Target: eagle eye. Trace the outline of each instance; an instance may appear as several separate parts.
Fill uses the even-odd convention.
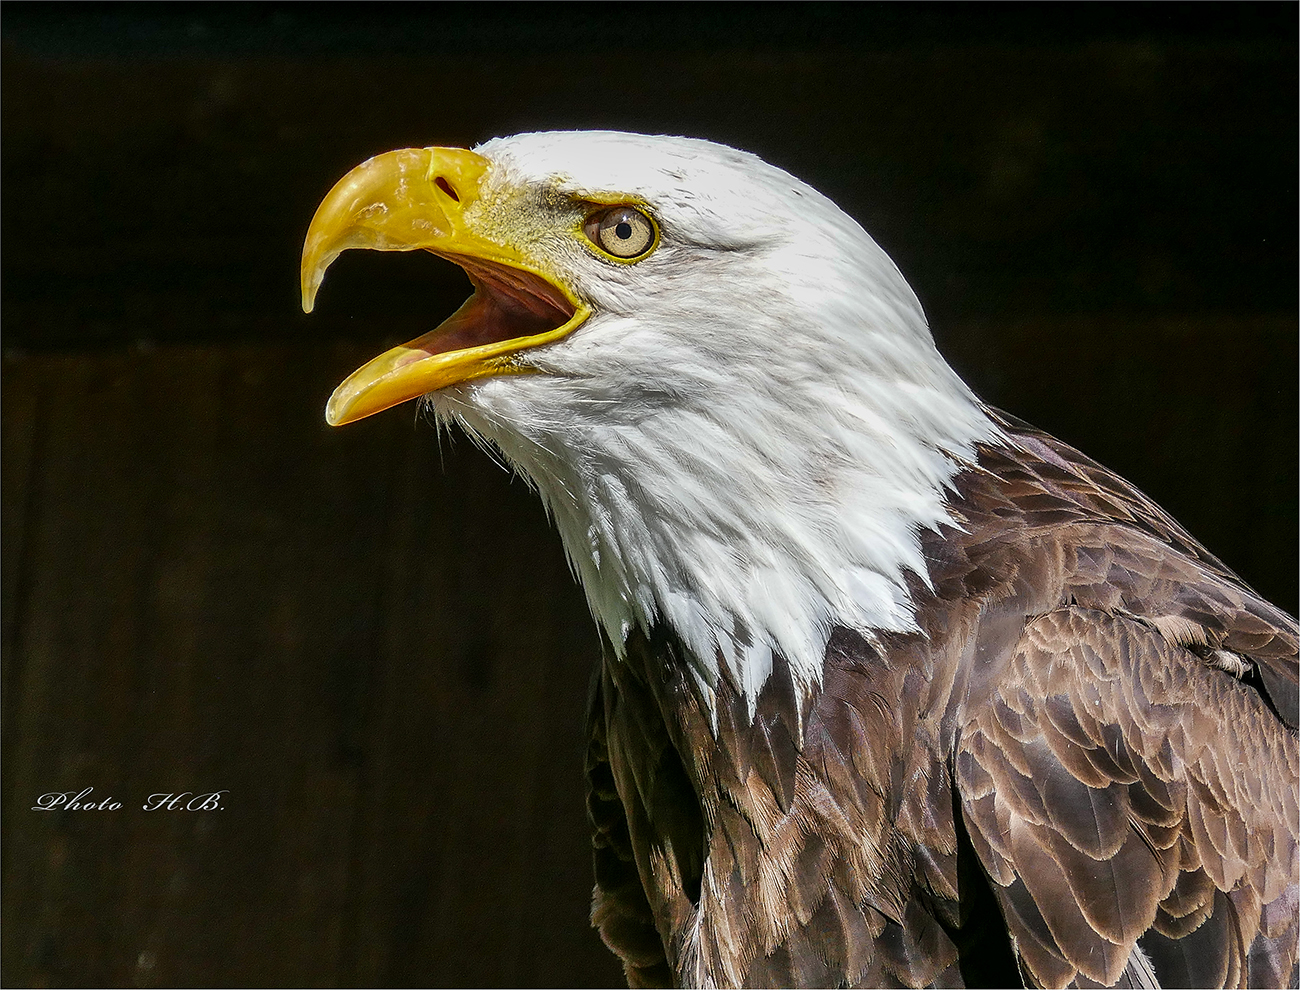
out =
[[[630,206],[615,206],[601,209],[588,216],[583,227],[585,235],[603,251],[620,260],[635,260],[649,253],[657,243],[657,230],[651,218],[640,210]]]

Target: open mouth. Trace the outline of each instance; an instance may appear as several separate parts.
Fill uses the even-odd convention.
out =
[[[475,290],[470,298],[432,333],[405,346],[424,345],[420,348],[428,356],[544,334],[567,324],[575,315],[575,306],[544,279],[523,270],[461,255],[442,252],[441,256],[453,261],[466,271]]]
[[[478,232],[465,210],[481,200],[481,182],[492,166],[488,160],[462,148],[399,149],[367,160],[339,180],[317,209],[304,242],[300,276],[304,312],[311,312],[326,269],[344,251],[356,248],[389,251],[425,250],[456,263],[467,272],[475,293],[438,328],[376,357],[353,373],[336,389],[327,406],[326,419],[332,426],[352,422],[432,391],[485,376],[528,372],[518,353],[562,338],[586,320],[591,310],[567,290],[562,279],[548,279],[544,261]]]
[[[353,373],[336,389],[327,406],[326,419],[332,425],[341,425],[377,413],[394,405],[450,385],[490,375],[522,371],[516,353],[564,337],[585,319],[589,311],[541,276],[512,264],[446,251],[432,251],[464,268],[475,290],[472,296],[435,330],[380,355]]]

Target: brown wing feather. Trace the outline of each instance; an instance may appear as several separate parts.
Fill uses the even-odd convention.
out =
[[[995,409],[992,415],[1007,431],[1014,444],[988,448],[981,459],[981,469],[999,477],[1000,485],[974,485],[986,499],[998,487],[1003,520],[1037,528],[1059,524],[1035,511],[1031,501],[1042,492],[1074,507],[1066,523],[1101,523],[1116,528],[1118,537],[1102,548],[1086,548],[1101,555],[1096,560],[1079,559],[1078,578],[1090,573],[1101,582],[1114,578],[1129,564],[1139,575],[1154,565],[1167,567],[1164,582],[1187,581],[1174,591],[1175,607],[1161,601],[1162,612],[1137,613],[1148,619],[1180,614],[1203,623],[1214,645],[1251,658],[1256,686],[1283,721],[1294,730],[1300,722],[1300,666],[1297,662],[1297,620],[1262,598],[1180,526],[1165,511],[1127,481],[1053,437]],[[1135,593],[1141,606],[1143,591],[1150,593],[1150,586]]]
[[[934,549],[940,577],[949,585],[1002,585],[985,599],[984,616],[1023,616],[1022,635],[985,658],[989,673],[969,679],[955,761],[963,815],[1029,973],[1040,984],[1124,982],[1133,976],[1136,946],[1154,975],[1166,986],[1293,985],[1296,979],[1297,875],[1296,622],[1258,596],[1136,489],[1062,443],[1007,418],[1014,445],[989,449],[960,485],[967,532],[947,534]]]
[[[1266,906],[1282,908],[1295,898],[1296,815],[1294,781],[1300,773],[1295,736],[1278,730],[1276,719],[1252,689],[1208,666],[1137,621],[1075,607],[1058,610],[1029,622],[1008,672],[1007,684],[1015,686],[1017,712],[996,692],[988,705],[972,712],[958,743],[957,767],[964,815],[995,881],[1013,934],[1019,939],[1031,934],[1015,909],[1026,910],[1026,894],[1045,921],[1031,935],[1054,960],[1045,966],[1026,957],[1032,974],[1043,984],[1061,981],[1062,963],[1104,986],[1116,984],[1138,944],[1152,957],[1157,975],[1169,985],[1221,986],[1229,974],[1247,972],[1250,953],[1273,955],[1273,967],[1289,976],[1296,955],[1254,946]],[[1232,907],[1233,924],[1219,922],[1183,950],[1174,945]],[[1171,920],[1192,915],[1195,929]],[[1166,973],[1174,956],[1188,958]],[[1161,758],[1166,745],[1178,759]]]
[[[699,807],[689,786],[684,783],[663,723],[627,710],[646,698],[646,691],[632,691],[629,698],[615,685],[607,664],[595,680],[589,711],[590,740],[587,754],[588,814],[593,831],[593,858],[596,880],[591,919],[608,947],[622,960],[629,987],[668,987],[676,984],[659,931],[674,917],[665,892],[698,883],[698,868],[684,879],[675,856],[665,856],[664,849],[700,842],[700,827],[692,812]],[[664,872],[676,876],[669,882],[661,875],[642,876],[642,867],[652,861],[651,849],[655,850]],[[624,758],[610,762],[610,727],[615,735],[613,742]],[[653,907],[648,895],[658,893]]]

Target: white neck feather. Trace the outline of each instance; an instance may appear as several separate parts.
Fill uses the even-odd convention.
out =
[[[805,185],[795,183],[811,209],[810,229],[743,251],[669,242],[645,264],[645,282],[605,301],[577,333],[530,356],[541,374],[482,379],[429,396],[433,411],[491,442],[535,485],[552,514],[592,609],[617,650],[635,627],[670,626],[691,652],[692,674],[710,704],[725,666],[753,709],[777,653],[790,664],[795,682],[806,688],[820,682],[828,636],[837,625],[865,632],[916,629],[905,575],[909,571],[929,583],[918,531],[951,522],[945,496],[951,478],[997,430],[975,397],[935,350],[919,303],[888,257],[853,221]]]

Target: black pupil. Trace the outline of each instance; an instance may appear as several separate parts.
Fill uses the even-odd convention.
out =
[[[632,227],[630,223],[626,221],[621,221],[615,225],[616,236],[620,239],[626,240],[632,236]]]

